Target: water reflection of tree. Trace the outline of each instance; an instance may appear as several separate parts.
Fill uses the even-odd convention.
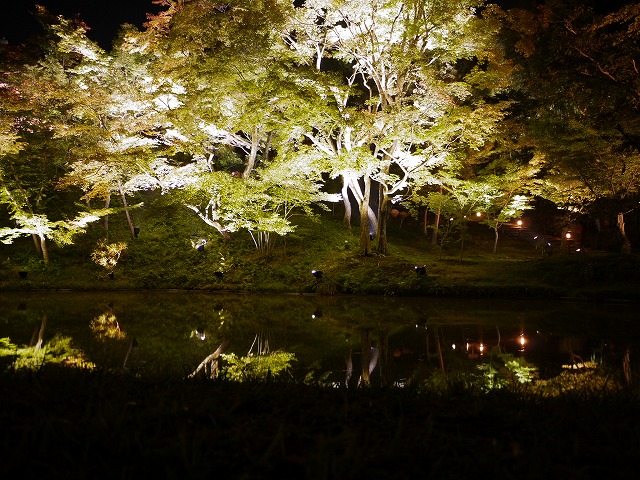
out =
[[[39,326],[35,327],[32,337],[28,345],[22,347],[12,343],[9,338],[0,338],[0,357],[6,357],[10,359],[9,368],[15,370],[39,370],[47,364],[54,364],[86,368],[91,368],[95,366],[87,361],[82,351],[74,347],[71,338],[56,333],[48,342],[44,340],[48,319],[48,315],[43,315]]]
[[[519,335],[523,325],[541,331],[535,338],[546,347],[537,358],[533,348],[525,356],[540,368],[540,380],[549,380],[562,374],[562,364],[574,365],[572,373],[586,375],[581,369],[590,362],[592,353],[565,338],[582,336],[600,342],[607,337],[607,346],[598,351],[598,368],[609,367],[616,382],[631,384],[638,381],[636,330],[623,321],[605,322],[602,310],[591,307],[596,313],[588,323],[585,312],[573,304],[566,314],[556,303],[542,311],[517,310],[516,317],[504,313],[512,310],[513,304],[490,303],[450,302],[442,310],[437,299],[428,300],[337,297],[237,295],[221,294],[164,294],[153,292],[142,294],[105,292],[95,295],[61,295],[65,302],[57,302],[57,296],[41,294],[29,299],[29,308],[15,306],[23,297],[0,298],[0,306],[11,305],[0,311],[0,318],[11,328],[29,329],[19,333],[29,346],[47,342],[46,330],[63,327],[64,332],[79,330],[73,337],[92,360],[105,360],[99,365],[121,369],[129,346],[136,337],[141,344],[127,371],[142,375],[154,374],[153,367],[164,376],[185,377],[227,337],[238,357],[248,357],[257,332],[269,331],[269,345],[271,352],[276,346],[285,352],[295,352],[297,362],[288,372],[293,376],[318,385],[357,385],[358,379],[368,380],[372,387],[391,385],[417,384],[436,376],[440,382],[454,382],[466,375],[485,375],[476,367],[486,360],[497,335],[500,353],[511,353],[515,330]],[[101,307],[110,301],[116,305],[111,309],[122,334],[126,332],[129,342],[116,338],[99,339],[86,327],[93,319],[109,313]],[[473,360],[466,356],[463,339],[474,336],[487,342],[485,356]],[[345,355],[352,354],[352,376],[349,382],[345,370]],[[371,364],[372,348],[377,348],[378,359],[373,370],[362,368]],[[499,375],[515,375],[504,370],[503,361],[494,357]],[[206,329],[206,339],[190,338],[191,331]],[[572,363],[569,350],[581,357]],[[362,350],[371,357],[362,361]],[[361,336],[368,329],[368,339]],[[305,376],[313,368],[313,376]]]
[[[265,329],[255,335],[253,342],[245,356],[240,356],[234,353],[225,353],[231,341],[225,338],[214,352],[207,356],[189,376],[189,378],[194,378],[201,372],[210,379],[221,378],[237,382],[263,380],[280,375],[290,369],[291,363],[296,360],[295,354],[281,350],[271,350],[271,336],[269,330]]]
[[[389,382],[387,365],[388,367],[389,356],[388,339],[389,335],[388,330],[383,328],[378,330],[375,337],[372,329],[365,329],[360,332],[360,372],[356,385],[357,387],[366,386],[364,387],[372,386],[372,376],[377,366],[378,367],[380,386],[382,387],[387,386]],[[349,347],[345,354],[345,375],[344,386],[349,387],[354,373],[353,348]]]
[[[115,315],[110,310],[94,318],[90,324],[90,328],[98,340],[103,341],[107,339],[121,340],[125,338],[125,333],[121,331],[120,326]]]

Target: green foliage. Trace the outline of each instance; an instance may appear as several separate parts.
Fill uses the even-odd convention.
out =
[[[637,54],[638,30],[636,24],[639,5],[628,5],[606,15],[578,5],[567,5],[563,8],[542,8],[535,13],[516,10],[506,18],[518,35],[519,45],[528,45],[521,53],[523,89],[528,98],[529,107],[526,116],[527,128],[543,162],[542,167],[544,175],[534,192],[553,202],[573,219],[585,214],[613,219],[622,212],[629,212],[637,207],[639,161],[637,140],[640,129],[637,113],[639,78],[633,57]],[[620,235],[625,238],[625,231],[621,228]]]
[[[43,254],[45,263],[48,263],[49,259],[45,244],[46,239],[54,240],[59,246],[73,244],[75,236],[86,231],[88,225],[99,220],[101,216],[107,215],[110,211],[105,209],[79,213],[76,218],[69,220],[50,221],[46,215],[28,213],[20,209],[16,209],[11,218],[18,224],[16,228],[5,227],[0,229],[0,241],[6,244],[11,244],[17,238],[27,235],[36,236]]]
[[[41,368],[45,363],[50,364],[63,364],[66,366],[71,366],[83,368],[93,368],[92,364],[85,359],[84,353],[73,346],[71,338],[57,334],[51,340],[42,345],[20,347],[11,343],[9,338],[0,338],[0,356],[12,358],[12,362],[10,368],[16,370],[36,370]]]
[[[97,244],[95,249],[91,254],[93,261],[104,268],[110,273],[114,270],[123,252],[127,247],[127,243],[123,242],[111,243],[108,244],[103,240]]]
[[[265,380],[276,377],[288,371],[291,366],[291,362],[296,360],[294,353],[279,351],[260,354],[251,354],[241,357],[234,354],[222,354],[223,363],[220,367],[220,377],[233,381],[238,382]]]

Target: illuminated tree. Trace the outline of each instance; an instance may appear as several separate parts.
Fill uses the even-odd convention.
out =
[[[377,222],[378,251],[386,252],[386,220],[388,204],[392,198],[404,193],[430,170],[458,151],[481,147],[504,115],[505,105],[495,99],[489,102],[485,100],[508,87],[510,68],[494,41],[499,26],[491,17],[492,9],[475,0],[459,2],[349,0],[315,0],[306,2],[298,12],[294,32],[288,40],[301,59],[321,71],[331,70],[319,92],[330,102],[325,109],[310,113],[304,136],[332,161],[332,175],[342,177],[345,208],[349,215],[347,190],[355,197],[360,209],[360,251],[366,255],[371,253],[369,221]],[[377,214],[371,216],[372,188],[379,184],[379,206]]]
[[[59,179],[66,156],[68,144],[55,136],[56,114],[68,106],[63,98],[59,98],[51,84],[41,81],[39,76],[32,73],[38,68],[27,65],[21,69],[14,65],[4,73],[4,80],[0,86],[1,105],[0,110],[0,135],[3,140],[0,150],[0,202],[6,206],[14,226],[0,228],[0,239],[5,243],[11,243],[20,236],[31,234],[38,254],[42,256],[45,264],[49,262],[48,239],[62,245],[71,244],[74,235],[85,231],[88,224],[97,220],[108,211],[79,211],[72,198],[58,196],[53,186]]]
[[[160,78],[169,78],[182,88],[177,97],[179,103],[168,115],[176,130],[176,145],[192,159],[191,165],[171,169],[169,161],[157,166],[166,171],[155,174],[158,184],[167,191],[166,177],[180,178],[174,196],[224,236],[240,229],[249,230],[258,249],[267,254],[272,247],[271,234],[286,234],[293,229],[289,219],[294,208],[309,213],[308,205],[325,201],[331,198],[320,192],[320,168],[312,163],[312,157],[300,155],[290,144],[283,115],[293,103],[306,101],[290,88],[298,80],[288,71],[291,67],[281,32],[292,8],[291,2],[275,1],[252,2],[239,1],[221,5],[196,0],[189,2],[163,2],[169,8],[149,21],[147,31],[135,38],[137,48],[156,55],[155,74]],[[228,155],[232,147],[236,155]]]
[[[59,188],[78,187],[85,193],[82,199],[88,203],[95,198],[102,200],[108,209],[113,194],[120,195],[132,238],[134,237],[134,225],[130,214],[127,195],[137,190],[127,182],[133,177],[148,170],[160,147],[166,147],[160,141],[160,132],[168,139],[167,126],[160,121],[160,114],[173,106],[175,99],[171,85],[157,83],[147,70],[148,60],[142,55],[126,51],[124,39],[109,55],[86,37],[86,26],[59,17],[51,27],[55,37],[51,50],[36,66],[27,69],[27,74],[43,90],[31,93],[45,102],[57,102],[65,107],[52,112],[51,127],[58,142],[64,141],[67,147],[66,175],[57,182]]]
[[[187,108],[173,110],[172,117],[184,136],[184,148],[195,154],[215,155],[213,146],[222,144],[237,148],[243,152],[242,177],[247,178],[259,160],[268,161],[278,130],[280,115],[288,100],[285,77],[289,66],[286,62],[286,51],[280,39],[280,32],[292,8],[291,2],[277,1],[237,1],[224,4],[215,4],[209,1],[194,0],[187,2],[166,1],[170,8],[149,22],[147,34],[141,38],[158,57],[156,75],[173,79],[184,89],[181,98]]]
[[[512,117],[509,126],[491,147],[486,163],[482,164],[475,177],[475,182],[484,185],[484,207],[476,213],[480,215],[480,221],[490,227],[494,232],[495,238],[493,246],[493,253],[497,252],[500,227],[514,218],[521,216],[523,212],[531,207],[530,198],[536,190],[536,186],[541,162],[540,155],[533,150],[529,141],[522,139],[518,134],[523,129],[516,127]],[[511,140],[515,137],[516,141]]]

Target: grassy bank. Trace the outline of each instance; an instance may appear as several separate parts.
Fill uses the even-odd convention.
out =
[[[497,254],[492,253],[493,235],[486,226],[471,223],[463,254],[457,242],[434,246],[417,221],[391,222],[389,228],[389,249],[386,255],[362,256],[358,254],[357,227],[349,231],[344,228],[338,215],[325,215],[319,223],[302,217],[294,234],[277,240],[274,250],[267,256],[256,250],[248,234],[239,232],[227,241],[196,223],[176,220],[143,224],[138,239],[129,239],[122,225],[110,227],[110,241],[124,241],[128,244],[110,278],[105,270],[92,261],[91,252],[104,233],[98,226],[72,246],[63,248],[51,247],[51,262],[47,266],[37,257],[30,239],[24,239],[13,245],[1,247],[0,290],[38,289],[170,289],[175,288],[241,291],[333,294],[419,295],[491,298],[496,297],[525,297],[636,300],[640,289],[640,258],[636,255],[621,255],[604,252],[542,255],[532,242],[504,230]],[[192,246],[202,238],[208,240],[203,252],[199,252]],[[414,265],[426,265],[428,275],[420,276],[413,269]],[[312,269],[323,271],[323,277],[317,280],[311,274]],[[26,280],[19,277],[19,271],[27,272]]]

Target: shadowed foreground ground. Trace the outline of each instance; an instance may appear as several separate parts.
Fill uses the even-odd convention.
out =
[[[0,379],[0,421],[3,478],[85,478],[369,478],[404,479],[423,478],[561,478],[566,479],[633,478],[640,449],[640,402],[630,392],[598,395],[569,394],[551,400],[504,391],[482,394],[454,388],[446,394],[421,393],[411,389],[397,390],[363,389],[353,390],[327,389],[276,382],[255,384],[203,381],[168,383],[70,370],[26,374],[3,373]]]

